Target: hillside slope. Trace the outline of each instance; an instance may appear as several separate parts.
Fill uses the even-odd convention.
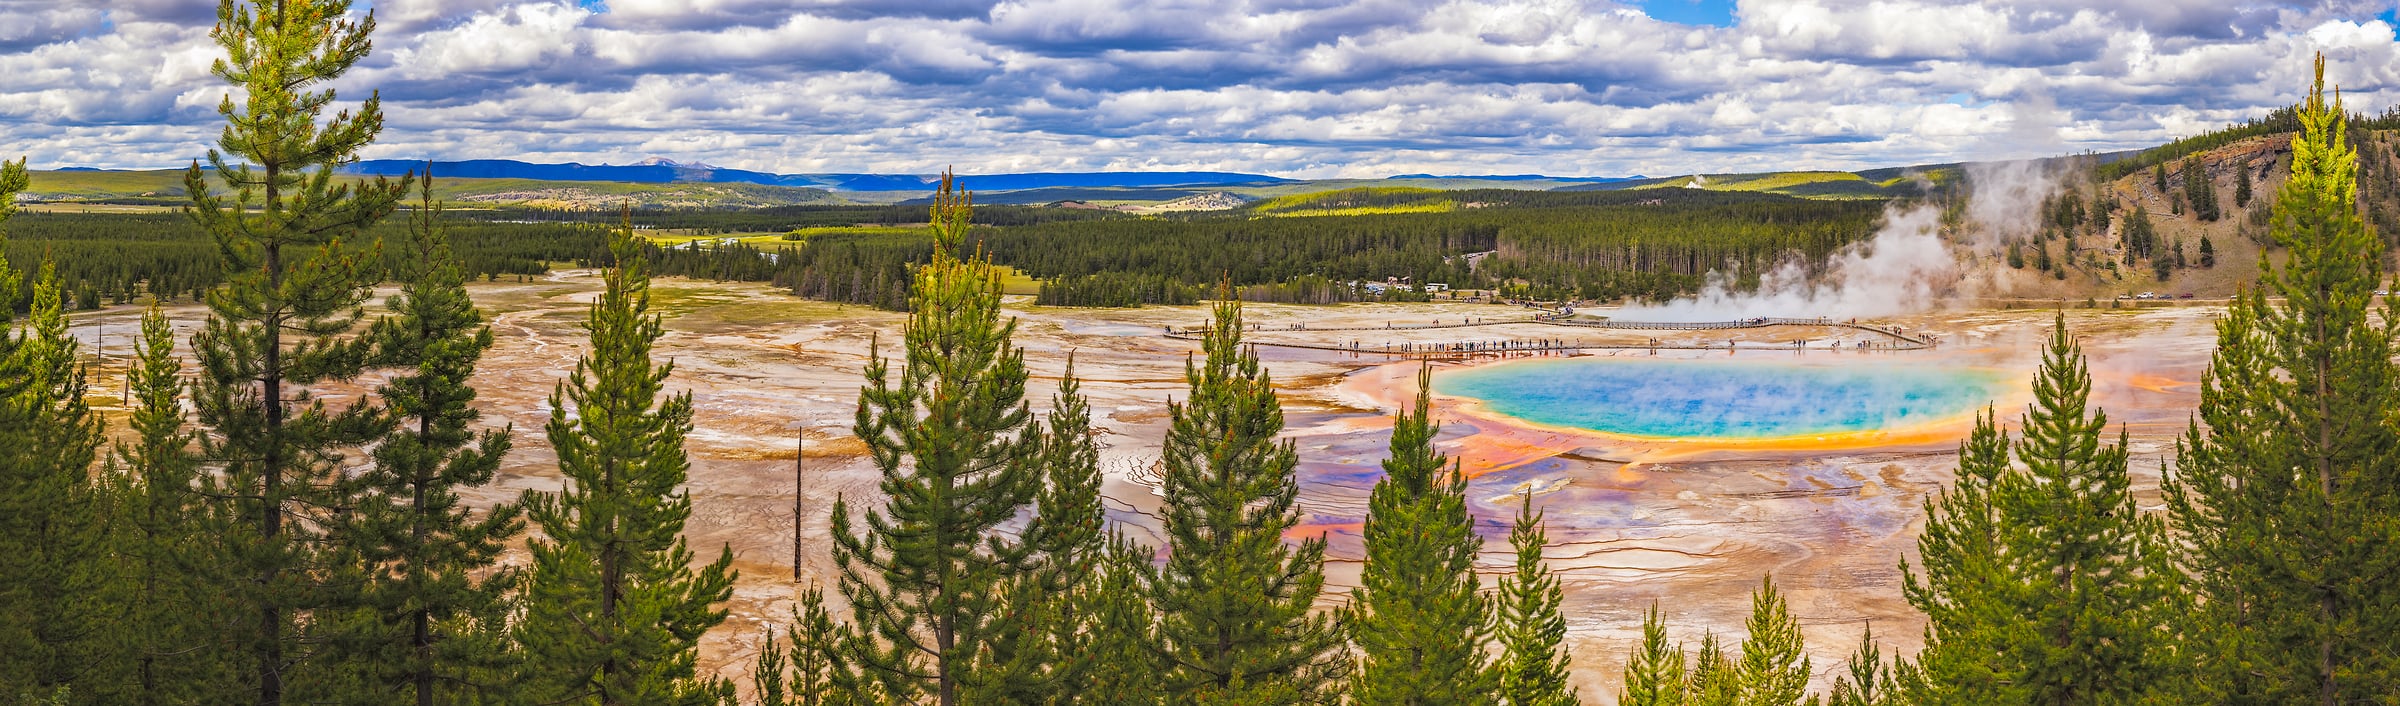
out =
[[[2117,176],[2104,169],[2102,179],[2078,178],[2069,185],[2078,200],[2110,212],[2105,228],[2090,220],[2078,228],[2049,227],[2058,237],[2047,242],[2053,258],[2065,264],[2063,279],[2032,264],[2039,256],[2031,241],[2023,252],[2028,265],[2021,269],[2005,267],[1998,256],[1986,254],[1980,266],[1992,284],[1985,292],[1991,298],[2072,302],[2151,292],[2167,297],[2224,298],[2257,280],[2262,256],[2278,262],[2283,253],[2270,242],[2269,228],[2275,195],[2289,177],[2291,133],[2244,137]],[[2386,272],[2393,271],[2395,236],[2400,236],[2400,131],[2367,128],[2353,134],[2360,157],[2360,203],[2370,225],[2386,238]],[[2190,203],[2184,170],[2197,168],[2222,213],[2214,220],[2205,219]],[[2127,256],[2133,217],[2146,213],[2159,248],[2154,257]],[[2245,204],[2236,199],[2243,168],[2249,170],[2251,197]],[[2167,267],[2162,280],[2157,259],[2173,260],[2178,245],[2183,251],[2182,267]],[[2203,265],[2198,251],[2205,239],[2213,252],[2213,265]],[[2167,188],[2159,188],[2162,166]]]
[[[1809,199],[1881,199],[1922,195],[1926,185],[1943,183],[1956,178],[1960,167],[1954,164],[1874,169],[1857,172],[1827,171],[1799,171],[1744,173],[1698,174],[1568,186],[1557,189],[1563,191],[1642,190],[1675,188],[1715,191],[1768,193]]]

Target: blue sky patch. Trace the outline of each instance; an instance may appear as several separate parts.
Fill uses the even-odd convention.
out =
[[[1735,24],[1735,0],[1642,0],[1639,4],[1644,13],[1656,20],[1683,24],[1728,27]]]

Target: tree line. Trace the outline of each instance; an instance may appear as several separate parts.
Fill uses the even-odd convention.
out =
[[[1746,283],[1785,260],[1821,262],[1826,254],[1871,234],[1882,207],[1874,201],[1821,202],[1770,195],[1677,190],[1555,192],[1485,191],[1437,194],[1443,200],[1478,204],[1462,211],[1264,218],[1251,212],[1150,218],[1078,218],[1008,225],[979,225],[969,237],[995,262],[1044,281],[1043,303],[1074,306],[1122,306],[1187,302],[1195,286],[1226,280],[1245,301],[1311,303],[1384,300],[1421,294],[1370,291],[1353,283],[1440,283],[1456,288],[1508,288],[1551,298],[1667,298],[1698,289],[1711,271],[1729,271]],[[806,246],[785,249],[700,245],[660,255],[664,273],[775,283],[803,296],[893,308],[904,305],[909,268],[929,259],[932,245],[918,233],[832,233],[812,236]],[[1406,191],[1359,196],[1380,205],[1400,205],[1434,196]]]
[[[2303,127],[2300,115],[2303,105],[2277,107],[2266,115],[2173,141],[2100,164],[2092,173],[2093,182],[2105,183],[2181,160],[2192,155],[2207,152],[2248,138],[2299,132]],[[2353,130],[2368,132],[2400,129],[2400,107],[2392,107],[2379,114],[2350,113],[2343,117]],[[2363,137],[2364,133],[2353,133],[2344,139]]]
[[[94,309],[102,303],[125,304],[144,294],[160,301],[199,300],[201,294],[224,282],[214,238],[183,213],[63,213],[25,212],[11,220],[11,237],[5,255],[18,262],[51,261],[70,296],[73,308]],[[511,222],[450,214],[442,225],[468,279],[484,279],[545,274],[553,262],[589,267],[606,262],[606,228],[585,224]],[[392,277],[413,254],[394,250],[370,254],[381,277]],[[405,238],[404,227],[381,222],[365,230],[366,237],[395,241]],[[12,310],[23,314],[30,305],[29,273],[21,273]]]

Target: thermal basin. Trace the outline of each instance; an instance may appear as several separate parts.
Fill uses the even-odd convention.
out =
[[[1887,358],[1821,363],[1732,359],[1710,360],[1601,357],[1528,360],[1460,369],[1436,376],[1436,393],[1468,399],[1481,410],[1544,426],[1644,439],[1746,442],[1853,437],[1865,442],[1907,429],[1955,422],[2007,393],[2008,374],[1992,368],[1898,362]]]

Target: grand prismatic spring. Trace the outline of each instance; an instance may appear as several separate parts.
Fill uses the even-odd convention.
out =
[[[1922,424],[1955,420],[1999,396],[2007,380],[2003,371],[1987,368],[1857,362],[1820,364],[1735,360],[1689,360],[1587,357],[1532,360],[1472,368],[1443,375],[1435,383],[1437,393],[1474,399],[1490,411],[1534,423],[1638,438],[1761,441],[1783,438],[1875,434]]]

